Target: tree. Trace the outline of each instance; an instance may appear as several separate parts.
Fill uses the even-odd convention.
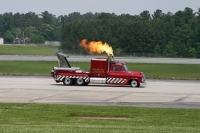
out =
[[[189,57],[197,58],[195,57],[197,57],[197,53],[195,49],[196,48],[189,47],[188,56]]]
[[[98,18],[97,17],[97,15],[93,14],[91,13],[93,12],[89,12],[87,13],[82,15],[83,20],[90,20]]]
[[[157,44],[154,49],[154,53],[161,53],[161,50],[159,44]]]
[[[32,43],[36,43],[36,44],[40,43],[44,43],[45,42],[45,38],[43,36],[39,35],[32,34],[30,37],[30,42]]]
[[[20,37],[21,35],[21,29],[19,28],[12,28],[11,32],[12,34],[13,35],[15,36],[13,37]]]
[[[102,12],[104,13],[100,13],[98,16],[98,19],[111,19],[117,16],[114,14],[106,13]]]
[[[5,43],[13,43],[14,37],[10,31],[8,30],[7,30],[4,35],[4,39]]]
[[[45,11],[41,13],[40,16],[42,16],[43,20],[42,18],[43,22],[43,24],[48,24],[52,25],[55,24],[56,20],[55,15],[50,14],[48,11]]]
[[[15,27],[21,28],[21,14],[19,13],[15,13],[13,16],[13,22],[12,20],[13,25],[12,23],[13,27]]]
[[[166,46],[165,51],[164,49],[164,54],[168,55],[169,56],[176,56],[177,53],[176,52],[174,49],[174,45],[173,47],[174,44],[171,42],[169,42]]]
[[[78,12],[75,12],[68,14],[68,16],[65,16],[65,18],[66,20],[65,19],[66,23],[68,23],[80,20],[82,19],[81,14]]]
[[[195,16],[192,9],[188,7],[186,7],[183,12],[184,17],[182,18],[184,23],[185,24],[189,24],[190,22]]]
[[[150,15],[149,11],[142,11],[144,12],[140,13],[140,16],[142,20],[150,20],[151,19],[151,15]]]
[[[44,36],[45,39],[48,40],[53,40],[50,38],[52,38],[54,34],[53,35],[54,31],[54,28],[49,24],[45,24],[47,23],[43,24],[42,25],[40,31],[41,35]]]
[[[13,26],[12,23],[13,16],[12,18],[13,14],[11,13],[4,13],[2,19],[2,26],[3,32],[6,32],[7,30],[11,30]]]
[[[26,37],[29,37],[33,34],[37,34],[38,32],[38,30],[34,27],[30,26],[30,27],[25,28],[24,33]]]
[[[197,43],[197,47],[196,52],[198,58],[200,58],[200,43]]]
[[[162,10],[156,10],[152,16],[153,19],[158,19],[164,16],[164,13],[162,13]]]
[[[2,21],[3,16],[4,15],[0,14],[0,37],[2,37],[4,33],[3,30],[3,25],[2,27],[3,23],[2,24],[3,19]]]
[[[187,57],[188,51],[188,50],[190,46],[187,45],[191,43],[188,43],[188,41],[189,41],[191,37],[192,31],[189,25],[187,24],[183,25],[183,26],[179,28],[179,27],[175,29],[177,31],[175,31],[176,33],[173,38],[173,41],[175,45],[176,43],[175,47],[175,51],[176,49],[177,54],[182,56]]]

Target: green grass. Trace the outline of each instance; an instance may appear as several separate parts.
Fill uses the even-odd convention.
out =
[[[155,78],[170,79],[200,79],[200,65],[198,64],[160,64],[142,63],[126,63],[129,70],[143,71],[148,78]]]
[[[196,64],[150,64],[144,63],[146,64],[140,63],[128,63],[126,64],[129,70],[140,71],[144,72],[144,73],[147,77],[148,78],[158,78],[156,77],[163,79],[200,79],[200,65]],[[26,75],[50,75],[50,72],[53,67],[58,65],[56,61],[0,61],[0,74],[3,75],[21,75],[19,74]],[[70,62],[71,66],[75,67],[79,67],[82,69],[89,70],[90,68],[90,63],[88,62]]]
[[[92,133],[96,132],[109,133],[124,133],[141,132],[146,133],[161,132],[168,133],[166,132],[177,133],[175,132],[195,133],[200,132],[200,114],[198,109],[187,109],[147,108],[126,107],[106,106],[93,106],[71,105],[44,104],[18,104],[0,103],[0,133],[14,133],[18,132],[25,133],[29,132],[30,133],[44,133],[71,132]]]
[[[49,75],[51,70],[54,66],[57,66],[57,62],[43,61],[0,61],[0,74],[7,75],[13,75],[11,74],[18,75]]]
[[[27,46],[21,45],[0,45],[0,55],[55,55],[55,54],[57,51],[58,47],[54,46],[46,46],[30,45],[25,45]]]

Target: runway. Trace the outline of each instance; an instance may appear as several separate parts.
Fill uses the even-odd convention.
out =
[[[146,86],[142,86],[138,88],[133,88],[129,86],[110,86],[106,84],[100,85],[94,84],[90,84],[87,86],[65,86],[61,83],[57,83],[50,77],[24,76],[0,76],[0,101],[5,103],[9,102],[22,103],[37,103],[60,104],[77,104],[88,105],[111,106],[123,106],[146,107],[174,108],[200,108],[200,82],[193,80],[152,80],[148,79],[146,80],[147,84]]]
[[[200,64],[200,59],[186,58],[157,58],[139,57],[117,57],[117,56],[113,58],[117,61],[128,63],[161,63],[178,64]],[[57,57],[55,56],[41,56],[17,55],[0,55],[0,61],[2,60],[6,61],[13,60],[30,61],[57,61]],[[89,61],[93,58],[106,58],[106,56],[71,56],[67,59],[71,62],[91,62]]]

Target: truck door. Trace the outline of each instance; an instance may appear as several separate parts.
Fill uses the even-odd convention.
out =
[[[109,84],[126,84],[127,80],[125,78],[124,71],[122,70],[122,66],[120,65],[112,65],[110,68],[110,70],[107,77],[106,82]]]

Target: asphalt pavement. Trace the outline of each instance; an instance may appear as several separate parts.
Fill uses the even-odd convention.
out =
[[[200,59],[186,58],[154,58],[136,57],[115,57],[113,58],[117,61],[128,63],[161,63],[178,64],[200,64]],[[39,61],[57,61],[57,57],[55,56],[37,56],[19,55],[0,55],[0,60],[5,60],[3,61],[10,60],[16,60]],[[93,58],[99,58],[101,57],[106,58],[108,57],[98,56],[71,56],[67,59],[70,61],[84,62],[88,62]]]

